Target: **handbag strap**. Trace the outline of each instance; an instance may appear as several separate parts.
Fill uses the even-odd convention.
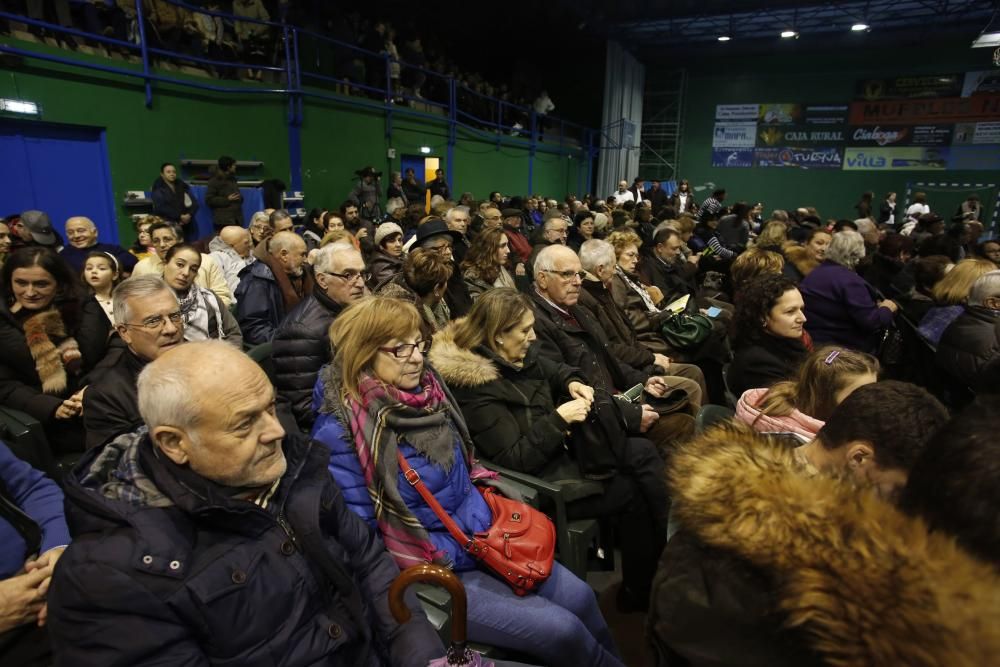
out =
[[[397,458],[400,468],[409,484],[417,491],[452,536],[468,552],[474,541],[469,539],[457,524],[443,508],[421,479],[419,473],[412,468],[403,454],[397,450]]]

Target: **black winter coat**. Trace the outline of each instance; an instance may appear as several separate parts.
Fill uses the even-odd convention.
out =
[[[584,382],[581,374],[575,369],[538,355],[537,346],[532,346],[520,369],[502,359],[486,347],[467,350],[455,345],[453,328],[449,327],[436,334],[430,356],[431,362],[451,390],[465,417],[468,428],[478,452],[494,463],[522,472],[545,478],[566,467],[567,459],[564,445],[569,426],[556,411],[555,399],[568,395],[568,383],[574,380]]]
[[[576,322],[568,320],[544,300],[536,291],[529,292],[535,317],[535,329],[540,355],[555,362],[578,368],[589,386],[612,393],[629,389],[636,384],[644,384],[648,378],[646,374],[616,359],[608,347],[607,338],[600,326],[587,311],[576,305],[567,309]],[[641,405],[621,402],[621,406],[626,432],[637,435],[641,422]]]
[[[42,383],[27,343],[21,322],[5,307],[0,307],[0,388],[0,405],[23,411],[41,422],[50,438],[50,444],[62,450],[58,442],[51,442],[57,432],[59,440],[67,435],[63,427],[72,424],[74,432],[80,430],[79,420],[56,420],[54,416],[63,401],[80,388],[79,376],[67,372],[67,388],[57,395],[42,393]],[[105,354],[110,326],[108,319],[102,308],[93,297],[87,297],[81,303],[79,321],[74,330],[69,332],[77,340],[81,355],[81,374],[90,370]],[[82,434],[78,434],[77,441],[65,447],[72,450],[82,443]]]
[[[648,284],[655,286],[663,293],[663,303],[668,304],[685,295],[696,296],[697,288],[695,277],[697,273],[697,265],[683,260],[671,263],[667,263],[655,256],[643,258],[640,270],[640,277],[646,280]]]
[[[781,338],[763,333],[758,339],[738,346],[728,372],[727,385],[738,399],[746,390],[754,388],[766,388],[780,381],[792,378],[808,352],[800,339]]]
[[[275,374],[273,381],[280,398],[289,404],[296,421],[301,429],[308,432],[315,418],[311,408],[312,394],[320,368],[331,360],[331,353],[328,332],[329,326],[342,310],[342,306],[334,302],[317,286],[311,295],[304,299],[286,316],[275,332],[272,342],[272,357]]]
[[[116,334],[111,340],[106,356],[91,372],[85,380],[87,387],[83,399],[84,412],[83,422],[86,433],[86,448],[91,449],[103,444],[119,434],[133,430],[143,423],[138,407],[136,380],[147,362],[135,355]]]
[[[599,281],[588,278],[583,281],[578,303],[578,306],[588,311],[599,324],[607,338],[609,350],[616,359],[635,368],[650,372],[655,360],[654,353],[638,341],[634,327],[614,302],[612,293]]]
[[[953,378],[972,388],[995,392],[998,388],[981,386],[980,376],[991,361],[1000,358],[1000,313],[976,306],[966,306],[965,311],[946,329],[939,342],[936,354],[936,365]]]
[[[286,314],[281,290],[271,268],[263,261],[256,261],[244,267],[239,273],[240,281],[234,294],[237,306],[236,317],[246,345],[258,345],[271,341],[277,327]]]
[[[158,177],[152,186],[151,195],[153,202],[153,214],[172,222],[179,222],[181,214],[188,214],[192,216],[192,221],[199,206],[198,202],[191,190],[189,184],[179,179],[175,180],[173,189],[168,185],[162,177]],[[191,206],[185,205],[185,194],[190,200]]]
[[[242,207],[243,201],[242,196],[234,201],[229,199],[230,194],[240,194],[239,188],[236,177],[226,173],[218,172],[208,181],[205,197],[206,204],[213,210],[213,226],[217,229],[228,225],[244,226]]]
[[[399,626],[388,612],[386,590],[399,572],[380,539],[346,506],[327,469],[329,450],[300,436],[287,436],[283,445],[288,467],[267,511],[157,454],[147,436],[139,431],[85,456],[66,482],[67,516],[75,539],[55,572],[49,594],[49,622],[57,664],[78,666],[199,665],[398,665],[424,666],[444,649],[411,593],[407,601],[415,618]],[[114,474],[115,485],[102,483]]]

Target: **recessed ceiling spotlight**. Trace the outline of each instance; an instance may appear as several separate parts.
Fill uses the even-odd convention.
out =
[[[798,36],[797,32],[793,30],[785,30],[780,33],[781,38],[793,38]]]
[[[731,40],[732,39],[728,36],[723,35],[718,37],[717,40],[721,42],[726,42]]]
[[[858,32],[865,31],[869,30],[869,25],[865,23],[857,23],[851,26],[851,31]]]

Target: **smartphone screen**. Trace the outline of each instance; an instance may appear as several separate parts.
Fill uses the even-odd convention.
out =
[[[721,309],[713,306],[708,308],[706,312],[708,317],[715,318],[721,313]]]

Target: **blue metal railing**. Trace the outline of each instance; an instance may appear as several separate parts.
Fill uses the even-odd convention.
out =
[[[141,79],[144,86],[146,107],[152,108],[155,82],[214,92],[282,95],[288,97],[288,122],[290,130],[302,124],[304,98],[309,97],[384,112],[387,137],[391,137],[395,114],[448,123],[447,180],[452,181],[453,152],[459,130],[476,138],[529,149],[528,192],[532,191],[534,155],[538,152],[572,155],[580,151],[588,162],[586,174],[577,179],[580,191],[591,190],[594,157],[600,149],[600,132],[559,118],[535,113],[533,109],[474,91],[450,76],[379,53],[296,26],[204,9],[178,0],[164,0],[185,11],[220,18],[229,26],[245,23],[267,26],[273,33],[275,40],[269,63],[252,63],[217,59],[165,49],[151,43],[143,0],[135,0],[138,43],[1,11],[0,18],[139,54],[142,69],[97,63],[86,59],[52,54],[0,43],[0,53]],[[170,76],[154,70],[153,59],[166,59],[217,68],[259,70],[278,74],[279,82],[273,86],[204,83],[189,77]],[[335,75],[336,55],[350,54],[353,63],[362,62],[364,72],[380,72],[382,81]],[[422,75],[437,95],[418,96],[409,86],[394,86],[393,67],[398,67],[402,76]],[[304,66],[304,39],[314,47],[315,70]],[[327,48],[332,61],[324,68],[322,46]],[[293,166],[292,183],[301,181]],[[490,109],[490,118],[480,117],[484,109]],[[326,90],[331,84],[336,88],[333,92]]]

